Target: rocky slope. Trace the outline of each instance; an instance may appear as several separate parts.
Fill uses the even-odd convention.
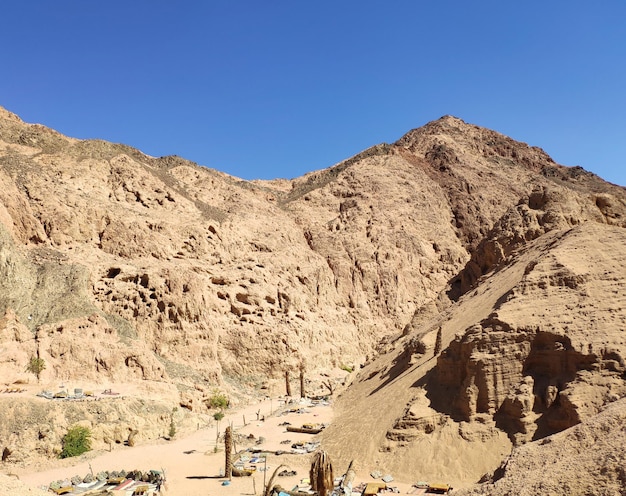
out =
[[[244,181],[175,157],[152,158],[124,145],[71,139],[0,109],[0,375],[7,385],[35,381],[25,370],[31,357],[38,356],[47,364],[41,375],[42,387],[64,381],[98,384],[126,382],[147,396],[158,393],[167,409],[176,406],[195,413],[209,412],[211,395],[224,390],[234,402],[246,395],[284,391],[275,384],[286,372],[304,368],[309,378],[330,368],[367,365],[338,402],[339,419],[325,437],[335,457],[355,457],[354,436],[372,424],[372,443],[357,450],[362,464],[386,464],[407,476],[419,468],[466,483],[495,468],[512,445],[563,430],[591,416],[624,392],[623,248],[626,219],[626,191],[581,169],[558,165],[542,150],[448,116],[411,131],[395,143],[377,145],[341,163],[294,180]],[[37,435],[13,433],[0,422],[0,438],[45,452]],[[133,428],[141,416],[128,413],[124,425],[112,422],[97,436],[104,443],[104,430]],[[414,462],[425,449],[455,463]],[[148,437],[162,430],[158,419],[144,429]],[[439,327],[442,354],[433,351]]]
[[[587,222],[574,227],[549,232],[525,244],[454,304],[422,325],[420,329],[390,342],[385,353],[361,370],[350,387],[337,402],[338,415],[323,437],[328,448],[338,460],[358,459],[367,467],[378,466],[404,479],[445,480],[460,488],[496,469],[511,447],[543,438],[593,418],[609,404],[626,396],[626,297],[624,292],[626,231],[620,227]],[[441,328],[442,352],[435,353],[436,336]],[[368,442],[361,443],[362,425],[368,425]]]
[[[522,496],[529,496],[537,494],[566,494],[574,496],[591,494],[601,496],[626,495],[626,470],[623,463],[623,455],[626,450],[626,434],[624,427],[626,420],[626,402],[622,399],[608,406],[600,413],[565,431],[515,449],[512,453],[486,482],[478,487],[458,492],[461,496],[493,496],[515,494]]]

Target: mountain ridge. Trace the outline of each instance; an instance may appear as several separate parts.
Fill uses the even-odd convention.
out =
[[[135,388],[161,392],[168,402],[190,416],[211,414],[210,397],[216,390],[226,392],[235,403],[280,390],[286,373],[305,370],[311,388],[319,391],[331,371],[359,369],[344,380],[353,383],[337,401],[338,418],[326,441],[332,453],[345,462],[351,453],[336,443],[347,435],[356,435],[372,397],[400,403],[370,419],[374,443],[361,451],[359,463],[376,463],[377,457],[408,475],[412,455],[395,465],[385,453],[414,453],[438,436],[471,457],[471,441],[495,450],[472,467],[449,467],[455,481],[465,484],[496,467],[511,444],[528,442],[545,422],[568,427],[596,412],[609,399],[581,393],[587,385],[622,395],[622,335],[602,327],[607,353],[570,351],[575,372],[554,372],[554,385],[535,370],[538,346],[601,346],[595,337],[567,336],[559,318],[548,336],[526,325],[523,309],[506,320],[501,309],[510,298],[535,309],[544,300],[564,315],[573,311],[561,293],[574,292],[582,303],[601,276],[583,271],[572,260],[538,263],[561,249],[561,238],[578,240],[567,249],[592,254],[602,250],[596,239],[606,236],[608,261],[618,267],[626,218],[626,188],[609,184],[585,170],[558,165],[542,150],[448,115],[410,131],[393,143],[374,146],[331,167],[290,180],[244,181],[175,156],[154,158],[126,145],[70,138],[0,109],[0,312],[0,341],[6,350],[0,356],[0,370],[8,383],[33,380],[25,370],[28,359],[36,354],[47,362],[41,381],[129,381]],[[619,323],[624,311],[614,287],[606,298],[592,291],[595,305],[576,314],[580,321],[595,326],[606,303]],[[15,460],[29,460],[39,448],[34,425],[12,443]],[[540,410],[548,394],[561,398],[564,405],[547,413],[528,411],[534,393]],[[505,351],[513,334],[519,341],[519,363],[507,361]],[[94,442],[103,444],[113,425],[94,425]],[[499,293],[490,281],[512,273],[507,292]],[[403,392],[391,386],[410,368],[412,380]],[[142,429],[147,440],[163,427],[154,418]],[[135,428],[140,419],[118,419],[115,432]],[[447,389],[456,400],[448,406],[434,392]],[[443,329],[441,355],[433,353],[438,327]],[[362,394],[365,375],[379,385]],[[596,262],[619,280],[619,268]],[[50,441],[39,452],[51,453]],[[471,302],[481,306],[480,319]],[[488,372],[498,385],[482,377]],[[463,378],[451,370],[466,370]]]

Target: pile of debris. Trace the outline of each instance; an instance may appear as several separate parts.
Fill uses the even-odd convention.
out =
[[[96,474],[90,473],[83,477],[77,475],[69,479],[53,481],[49,484],[48,489],[58,495],[69,493],[73,494],[94,495],[108,494],[115,490],[114,494],[121,494],[149,496],[159,493],[165,481],[165,471],[151,470],[145,473],[138,470],[122,471],[103,471]]]

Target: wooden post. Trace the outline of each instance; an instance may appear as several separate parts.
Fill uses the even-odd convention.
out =
[[[285,373],[285,379],[286,391],[286,395],[290,397],[291,395],[290,377],[289,370],[286,370]]]
[[[305,380],[304,376],[305,368],[303,363],[301,363],[300,366],[300,394],[301,398],[305,398],[306,393],[305,390]]]

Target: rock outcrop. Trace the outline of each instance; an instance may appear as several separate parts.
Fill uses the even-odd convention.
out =
[[[545,438],[594,418],[603,409],[626,395],[625,359],[626,302],[624,297],[626,229],[588,221],[573,227],[549,232],[523,245],[454,304],[424,323],[420,329],[400,337],[362,370],[338,402],[336,419],[323,435],[328,450],[339,460],[348,460],[357,456],[367,464],[377,464],[400,477],[448,480],[459,488],[498,468],[497,458],[505,455],[510,447]],[[370,426],[371,447],[352,443],[362,425]],[[442,329],[443,351],[436,357],[434,352],[437,329]],[[418,354],[406,354],[416,340],[425,344]],[[499,435],[509,436],[507,443]]]
[[[513,494],[528,496],[540,493],[576,496],[590,494],[605,496],[623,494],[626,483],[626,471],[623,464],[623,454],[626,449],[626,436],[623,427],[626,420],[626,400],[622,399],[608,406],[597,415],[588,419],[568,430],[525,445],[515,449],[492,474],[488,474],[483,483],[473,488],[454,492],[462,496],[495,496]]]

